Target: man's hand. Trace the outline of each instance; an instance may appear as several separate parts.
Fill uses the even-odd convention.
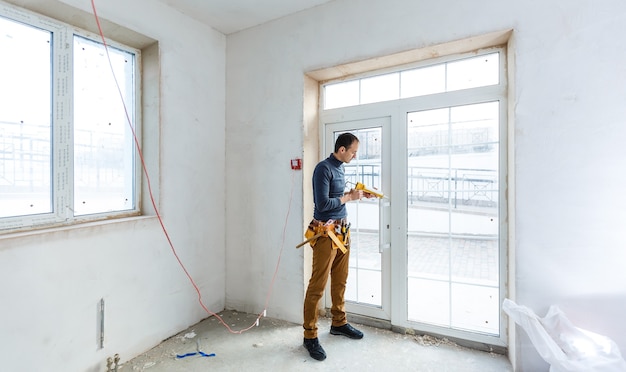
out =
[[[350,200],[360,200],[363,196],[363,191],[361,190],[351,189],[349,193],[350,197]]]
[[[347,201],[359,200],[364,196],[364,192],[361,190],[351,189],[349,192],[345,193],[341,200],[344,205]]]

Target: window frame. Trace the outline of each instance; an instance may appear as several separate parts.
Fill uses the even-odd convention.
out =
[[[378,68],[372,70],[320,81],[319,96],[318,106],[321,113],[327,113],[344,109],[357,110],[362,107],[384,103],[388,103],[394,106],[398,102],[402,102],[411,100],[422,97],[433,96],[442,96],[454,94],[459,94],[463,95],[468,91],[475,91],[478,89],[499,89],[507,77],[505,73],[506,69],[501,67],[506,66],[507,50],[505,45],[499,44],[492,46],[488,46],[468,52],[460,52],[403,64],[388,67]],[[499,83],[481,86],[443,91],[414,96],[402,97],[400,90],[398,98],[393,99],[361,103],[361,81],[386,75],[395,74],[399,74],[399,87],[402,86],[401,74],[408,71],[429,68],[467,60],[496,53],[499,54]],[[359,92],[358,103],[341,106],[326,108],[326,87],[346,83],[357,83]]]
[[[0,2],[0,17],[51,32],[51,140],[50,144],[52,211],[48,213],[7,217],[0,218],[0,235],[4,234],[52,227],[69,226],[89,222],[136,216],[142,215],[142,167],[141,158],[137,154],[137,144],[142,144],[142,55],[140,49],[105,37],[107,47],[123,50],[134,55],[133,77],[134,91],[134,110],[128,112],[129,116],[134,119],[134,130],[137,140],[133,139],[133,191],[134,205],[132,209],[75,216],[73,212],[74,202],[74,180],[73,167],[74,155],[73,132],[73,57],[74,35],[88,39],[102,45],[102,39],[100,35],[52,18],[21,8]]]
[[[464,50],[463,41],[450,43],[455,46],[456,52],[443,54],[435,58],[430,58],[431,53],[413,53],[420,55],[422,59],[394,64],[394,58],[386,59],[382,57],[375,60],[385,59],[386,64],[380,64],[381,68],[376,68],[375,63],[361,63],[367,67],[349,75],[337,76],[337,71],[353,71],[358,67],[363,67],[359,63],[342,65],[342,69],[335,67],[311,72],[309,76],[317,79],[318,87],[315,98],[318,109],[319,138],[324,138],[324,128],[326,123],[340,122],[364,119],[389,115],[391,120],[390,138],[392,151],[390,157],[396,159],[399,167],[403,169],[406,165],[404,158],[407,149],[406,135],[402,133],[398,135],[396,129],[406,130],[406,112],[443,108],[496,101],[500,101],[500,132],[499,177],[500,189],[498,213],[500,219],[499,234],[499,258],[498,263],[500,300],[505,297],[510,287],[510,281],[508,260],[513,239],[509,230],[510,224],[509,218],[512,208],[508,195],[512,195],[510,179],[512,155],[510,139],[511,128],[510,111],[511,58],[508,31],[500,36],[507,37],[493,44],[488,39],[481,47]],[[325,109],[325,85],[348,82],[380,75],[436,65],[494,53],[499,52],[499,84],[489,85],[392,100]],[[406,307],[392,305],[391,316],[391,325],[401,327],[444,337],[453,337],[483,350],[487,344],[490,348],[506,348],[510,330],[505,317],[499,316],[499,335],[494,335],[432,325],[408,320]],[[402,210],[407,189],[406,182],[394,182],[386,193],[391,195],[391,219],[400,224],[406,223],[406,214]],[[392,273],[391,286],[395,296],[400,296],[407,292],[406,275],[406,256],[399,250],[390,249],[393,263],[401,262]],[[401,246],[406,246],[406,237],[402,234],[402,226],[391,233],[392,243]]]

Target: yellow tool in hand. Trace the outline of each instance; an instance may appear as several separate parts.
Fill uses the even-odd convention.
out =
[[[375,196],[379,198],[383,198],[384,196],[383,194],[372,190],[368,189],[363,183],[357,182],[355,188],[357,190],[362,190],[362,191],[370,194]]]

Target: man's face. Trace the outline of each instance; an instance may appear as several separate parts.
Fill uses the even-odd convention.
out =
[[[358,141],[354,141],[347,149],[345,147],[341,147],[339,153],[339,160],[340,160],[345,163],[349,163],[352,159],[356,158],[356,156],[358,149],[359,143]]]

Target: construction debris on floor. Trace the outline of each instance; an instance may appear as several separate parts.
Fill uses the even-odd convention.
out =
[[[269,318],[262,318],[258,326],[240,334],[231,334],[215,317],[211,317],[166,340],[151,350],[121,365],[119,371],[123,372],[138,371],[164,372],[201,371],[350,371],[424,371],[505,372],[514,371],[506,356],[465,348],[445,339],[440,339],[427,335],[401,334],[386,330],[355,324],[366,335],[359,341],[329,334],[330,319],[319,317],[319,339],[328,356],[326,360],[319,362],[312,359],[302,345],[303,334],[301,325]],[[235,311],[225,311],[219,314],[230,327],[236,330],[246,328],[255,321],[257,315],[240,313]]]

